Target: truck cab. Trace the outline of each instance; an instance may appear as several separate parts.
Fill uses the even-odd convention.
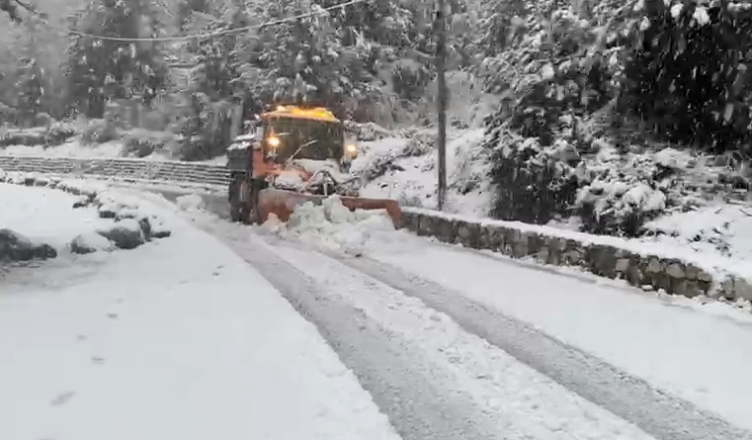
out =
[[[282,165],[292,160],[326,161],[335,162],[341,172],[349,172],[350,165],[357,156],[358,148],[354,142],[349,142],[342,122],[329,111],[321,107],[307,109],[294,106],[278,106],[275,110],[259,115],[257,119],[246,124],[245,133],[237,137],[227,149],[228,167],[232,173],[241,172],[249,172],[258,177],[268,174],[267,166]]]
[[[357,190],[352,187],[353,178],[348,171],[359,150],[354,143],[347,142],[344,124],[325,108],[303,108],[296,106],[279,106],[273,110],[257,116],[255,120],[245,124],[245,133],[237,137],[227,149],[227,166],[231,176],[228,192],[232,220],[258,218],[258,198],[262,190],[273,188],[299,193],[330,195],[335,193],[349,195],[357,194]]]

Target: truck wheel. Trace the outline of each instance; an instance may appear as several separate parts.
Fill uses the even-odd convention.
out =
[[[238,222],[242,220],[242,214],[241,209],[242,205],[240,192],[242,189],[242,179],[237,176],[230,182],[228,189],[228,200],[229,204],[230,216],[232,222]]]
[[[242,219],[242,213],[240,208],[235,204],[231,204],[230,209],[230,217],[232,222],[240,222]]]
[[[256,181],[252,180],[250,181],[244,181],[241,186],[241,192],[242,196],[240,205],[241,209],[240,218],[246,224],[260,224],[260,218],[258,206],[258,195],[260,188]]]

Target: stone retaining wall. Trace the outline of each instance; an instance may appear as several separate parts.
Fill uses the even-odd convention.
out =
[[[468,248],[492,250],[516,259],[529,257],[543,264],[578,267],[597,275],[613,279],[625,279],[629,284],[645,289],[662,289],[669,293],[692,297],[703,295],[719,296],[732,300],[738,298],[752,300],[752,288],[745,279],[731,277],[721,280],[715,280],[710,273],[695,265],[681,260],[637,253],[611,245],[591,243],[552,234],[529,231],[499,222],[477,222],[446,214],[419,209],[404,208],[401,227],[422,236],[431,236],[445,243],[460,244]]]

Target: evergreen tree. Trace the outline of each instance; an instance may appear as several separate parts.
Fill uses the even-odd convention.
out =
[[[121,99],[140,95],[146,104],[150,102],[165,85],[167,78],[167,69],[159,42],[148,41],[128,42],[74,36],[70,50],[69,73],[69,92],[72,105],[90,117],[103,118],[106,101],[113,99]],[[86,10],[78,28],[85,33],[112,37],[129,38],[148,38],[158,36],[158,23],[148,0],[95,0]]]
[[[190,72],[189,86],[183,91],[179,130],[183,137],[183,153],[186,158],[203,158],[212,157],[219,153],[231,142],[232,128],[232,112],[243,96],[239,80],[240,76],[237,45],[237,33],[225,31],[240,29],[248,26],[248,20],[243,0],[234,0],[230,3],[210,0],[200,3],[190,0],[185,7],[190,13],[185,17],[183,29],[187,34],[216,34],[187,44],[185,48],[195,65]]]
[[[186,28],[189,24],[191,17],[194,12],[206,14],[211,12],[210,11],[211,0],[182,0],[179,4],[176,19],[178,28],[182,31],[188,30]]]
[[[38,61],[40,57],[39,45],[36,39],[36,23],[34,19],[30,19],[25,22],[25,32],[19,42],[22,46],[15,77],[15,89],[17,94],[16,103],[20,118],[26,124],[33,123],[38,114],[44,111],[44,100],[47,82],[44,77],[45,70]]]
[[[275,21],[284,20],[313,11],[318,13],[314,15],[261,29],[252,58],[248,60],[250,64],[265,69],[270,80],[265,83],[261,94],[275,100],[303,99],[322,102],[328,105],[334,105],[351,88],[347,77],[339,74],[341,47],[329,13],[321,11],[321,7],[309,0],[280,0],[266,9],[265,21]]]
[[[20,66],[17,75],[16,89],[18,93],[17,106],[21,117],[24,121],[31,122],[37,115],[43,111],[43,100],[45,93],[45,84],[43,78],[43,71],[39,66],[36,60],[33,56],[27,55],[20,60]]]
[[[493,57],[501,53],[506,50],[517,28],[522,22],[523,18],[527,16],[528,10],[525,0],[512,0],[508,2],[500,2],[492,0],[483,0],[481,3],[481,12],[480,31],[481,37],[478,41],[478,45],[477,50],[483,55],[489,57]]]
[[[192,54],[196,64],[191,73],[191,91],[204,93],[214,101],[230,98],[234,93],[238,76],[237,33],[221,33],[227,31],[244,28],[248,25],[248,18],[242,0],[234,0],[229,4],[218,1],[213,2],[205,0],[204,11],[194,10],[186,20],[184,29],[191,34],[219,34],[193,42],[188,46],[188,52]]]

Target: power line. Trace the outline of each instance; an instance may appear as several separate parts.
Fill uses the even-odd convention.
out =
[[[265,27],[274,26],[301,19],[323,14],[336,9],[340,9],[367,1],[368,0],[349,0],[342,3],[332,6],[289,17],[283,19],[270,21],[256,25],[224,30],[215,32],[182,36],[153,37],[149,38],[134,38],[118,37],[90,34],[60,27],[51,24],[45,20],[44,25],[51,29],[70,35],[107,41],[130,42],[167,42],[184,41],[196,39],[216,38],[216,37],[246,32],[263,28]],[[41,14],[35,11],[30,11],[35,15],[44,18]]]

